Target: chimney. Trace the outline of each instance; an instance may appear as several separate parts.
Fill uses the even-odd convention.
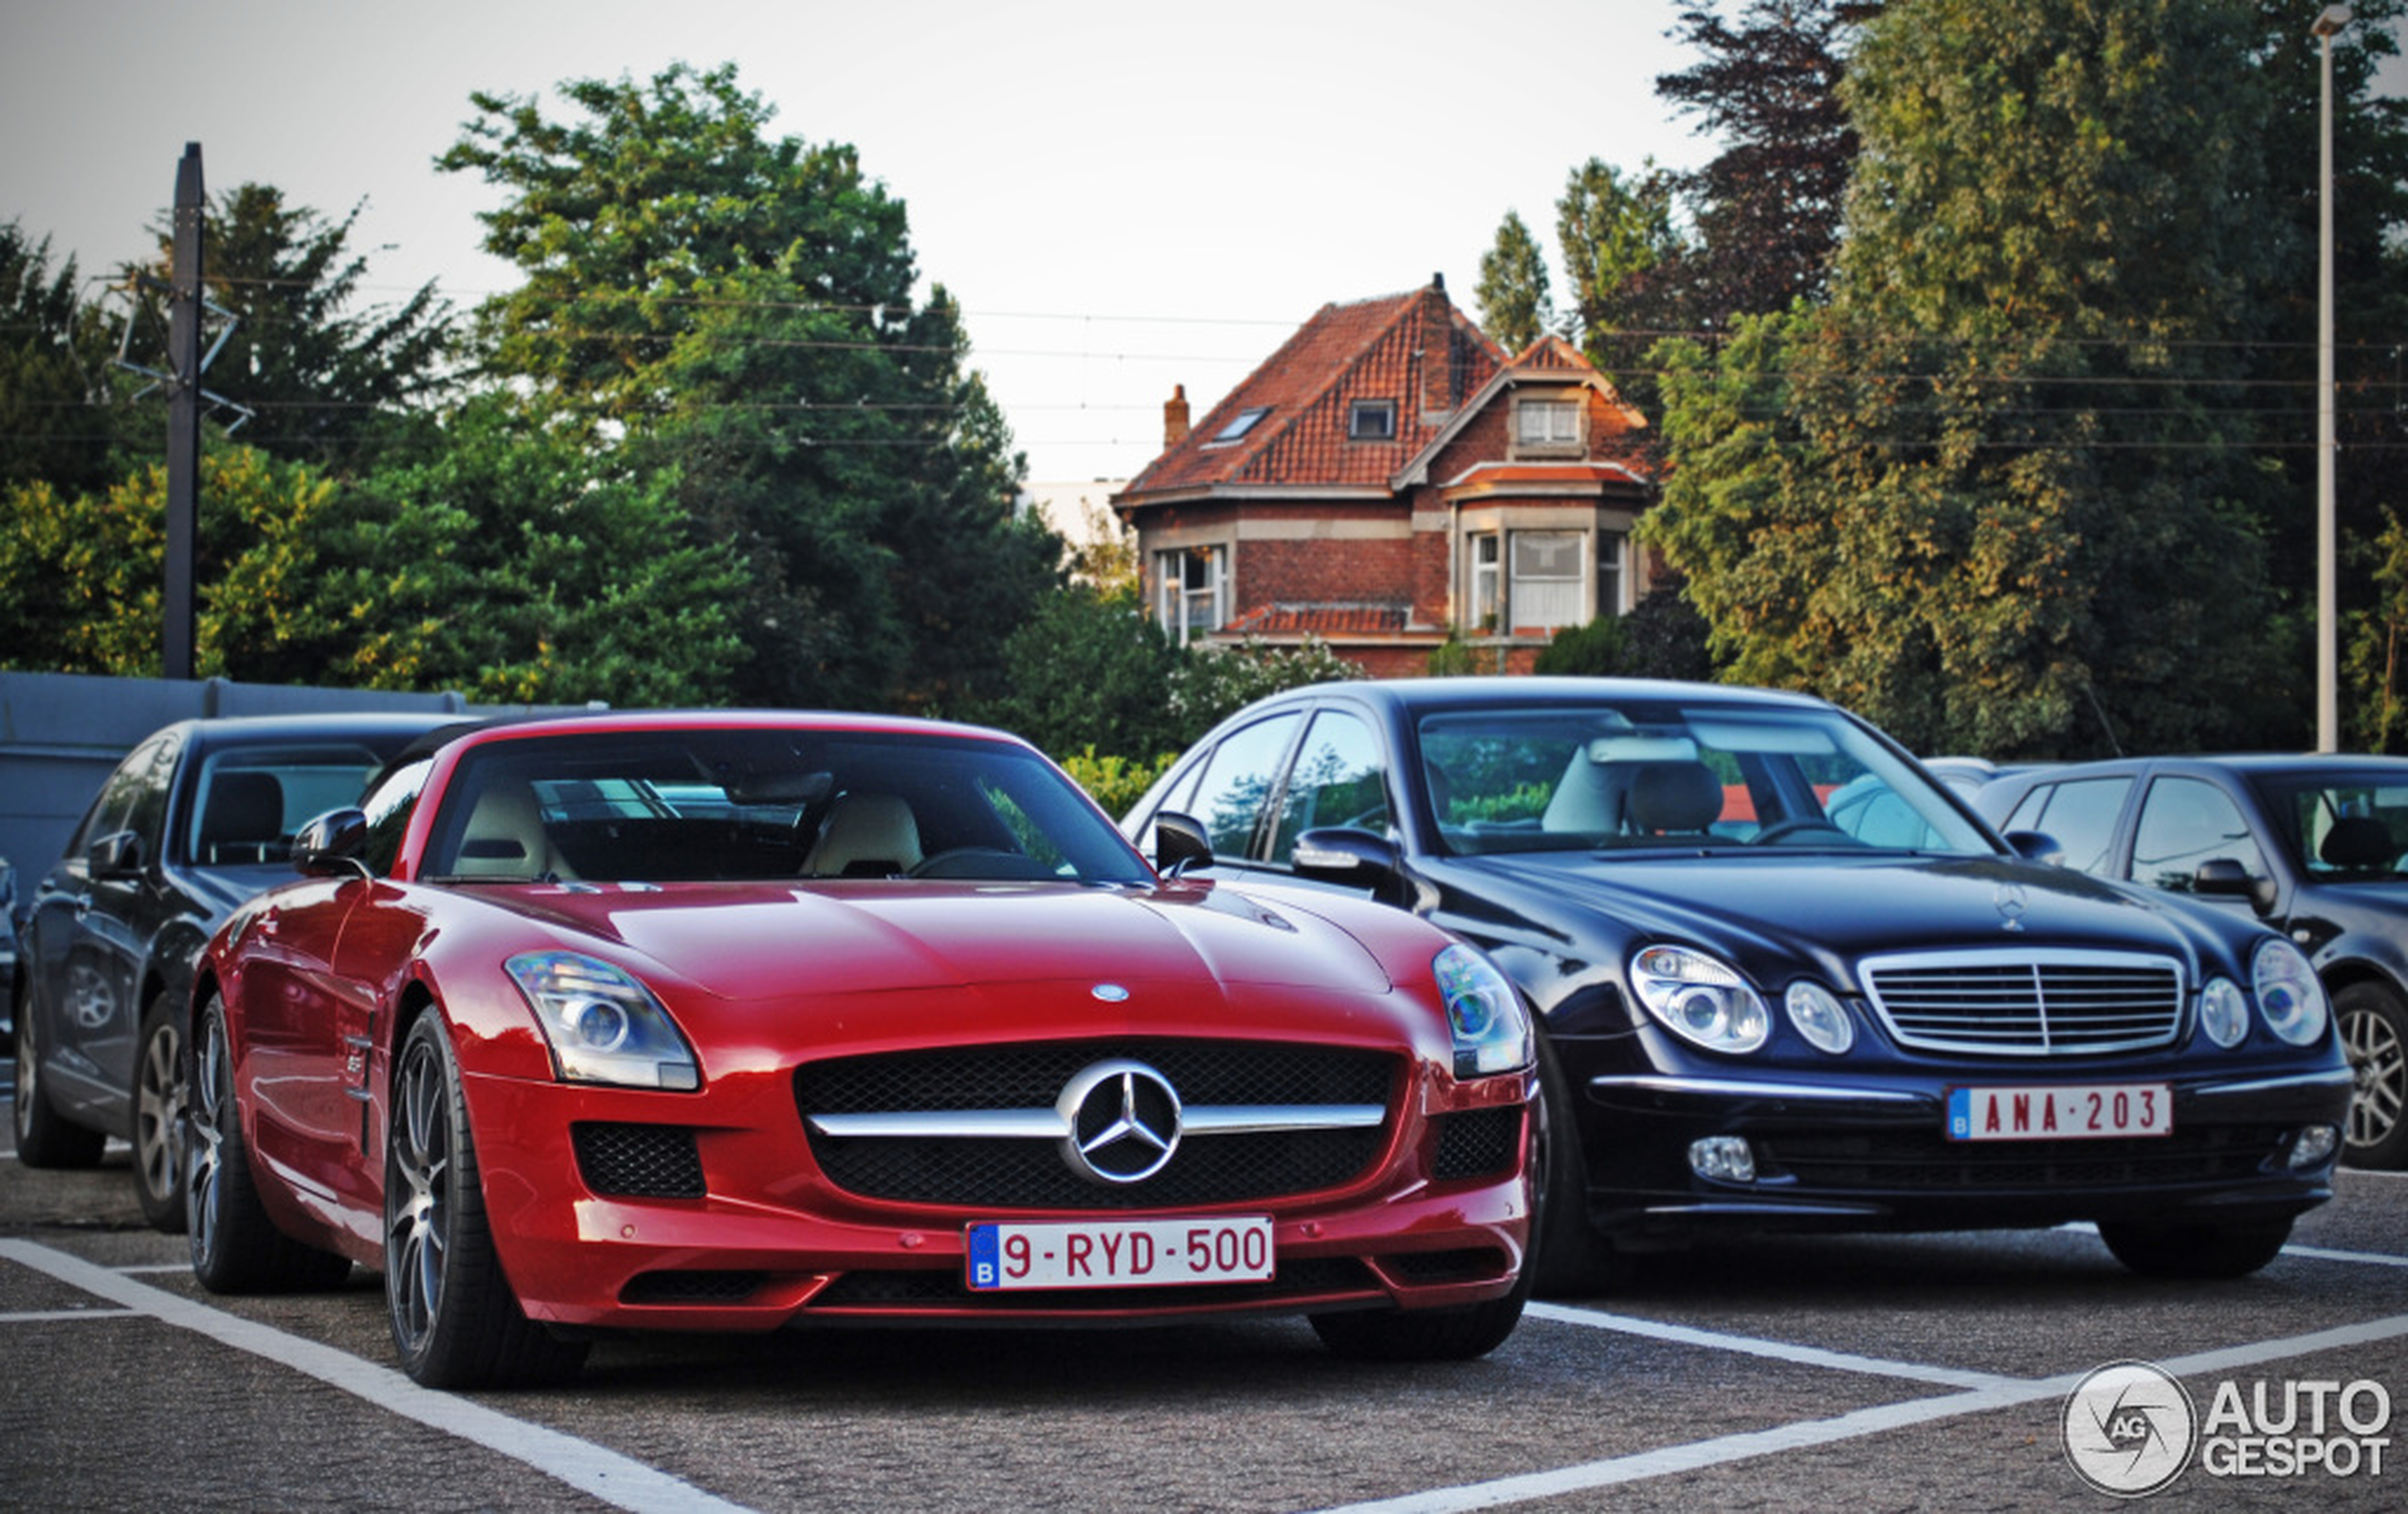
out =
[[[1175,385],[1174,396],[1163,405],[1163,419],[1164,449],[1168,450],[1184,441],[1190,435],[1190,412],[1183,384]]]
[[[1434,274],[1431,284],[1422,295],[1420,313],[1421,409],[1426,417],[1435,417],[1450,412],[1458,402],[1453,384],[1451,305],[1445,292],[1442,274]]]

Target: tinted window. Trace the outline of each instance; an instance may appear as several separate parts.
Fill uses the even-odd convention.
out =
[[[2391,771],[2338,775],[2321,772],[2308,775],[2259,774],[2250,780],[2276,832],[2268,844],[2280,846],[2297,866],[2319,877],[2347,876],[2352,882],[2397,881],[2408,861],[2408,775]]]
[[[1257,819],[1301,718],[1291,712],[1263,720],[1231,734],[1213,753],[1192,799],[1190,812],[1204,825],[1211,836],[1216,857],[1246,859]]]
[[[230,747],[210,752],[201,765],[194,791],[196,797],[184,836],[185,855],[203,866],[281,861],[293,831],[312,817],[358,803],[364,787],[383,763],[382,754],[354,742],[330,740],[288,745]]]
[[[1297,836],[1306,830],[1323,827],[1351,827],[1383,834],[1391,825],[1380,748],[1371,730],[1354,714],[1325,710],[1314,717],[1286,789],[1272,857],[1286,861]]]
[[[2220,789],[2206,781],[2183,777],[2163,777],[2152,783],[2144,796],[2136,830],[2131,879],[2168,890],[2188,891],[2198,865],[2218,858],[2238,861],[2253,878],[2267,876],[2266,864],[2235,802]]]
[[[2028,827],[2052,836],[2065,851],[2065,866],[2102,876],[2106,872],[2117,825],[2132,781],[2129,777],[2109,777],[2063,783],[2042,791],[2046,797],[2038,815]],[[2018,810],[2016,825],[2023,829],[2022,810]]]
[[[103,784],[72,844],[78,853],[105,836],[130,830],[141,834],[155,847],[163,823],[167,788],[181,742],[173,733],[164,733],[142,743],[122,759]]]
[[[368,823],[367,839],[362,851],[362,859],[376,877],[389,876],[398,856],[403,837],[432,762],[430,757],[410,762],[393,772],[366,797],[362,805]]]

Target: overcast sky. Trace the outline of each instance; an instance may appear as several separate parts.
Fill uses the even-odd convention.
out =
[[[1160,405],[1177,382],[1202,411],[1322,304],[1402,291],[1442,273],[1456,302],[1473,311],[1478,261],[1510,209],[1552,249],[1555,199],[1579,161],[1694,167],[1711,149],[1653,95],[1653,79],[1693,61],[1666,38],[1676,0],[1578,0],[1530,10],[1442,0],[1227,0],[1177,8],[1134,0],[786,0],[406,1],[224,0],[210,6],[100,0],[0,0],[0,213],[94,277],[146,252],[186,142],[199,141],[211,194],[255,180],[332,215],[366,199],[354,246],[370,256],[371,301],[393,301],[430,278],[461,308],[516,282],[510,267],[482,253],[479,213],[500,202],[483,180],[431,167],[472,114],[471,90],[534,95],[568,78],[648,78],[669,63],[738,64],[739,83],[776,106],[773,132],[857,146],[864,168],[905,202],[921,277],[944,283],[963,307],[975,353],[1039,483],[1128,476],[1159,449]]]

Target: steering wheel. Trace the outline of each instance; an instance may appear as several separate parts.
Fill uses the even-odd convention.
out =
[[[910,878],[1022,881],[1047,879],[1055,875],[1042,864],[1019,852],[982,846],[965,846],[934,852],[905,871]]]
[[[1752,840],[1754,845],[1772,845],[1807,832],[1828,832],[1847,840],[1854,840],[1843,830],[1823,817],[1797,817],[1777,822],[1760,830]]]

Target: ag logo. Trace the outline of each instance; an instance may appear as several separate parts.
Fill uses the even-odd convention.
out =
[[[2154,1364],[2126,1360],[2099,1368],[2087,1375],[2066,1399],[2063,1411],[2064,1450],[2072,1469],[2096,1490],[2122,1498],[2148,1495],[2168,1487],[2187,1466],[2194,1448],[2197,1421],[2193,1402],[2180,1381]]]

